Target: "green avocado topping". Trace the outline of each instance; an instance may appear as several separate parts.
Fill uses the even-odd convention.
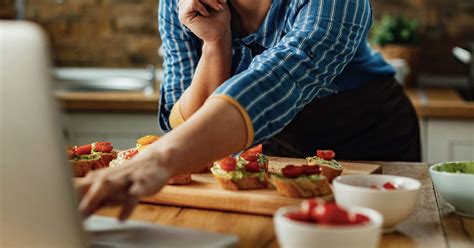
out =
[[[265,180],[265,172],[266,171],[262,170],[259,172],[254,173],[245,171],[245,166],[246,165],[241,162],[239,162],[240,157],[237,161],[237,166],[236,170],[228,172],[221,169],[219,165],[216,162],[214,165],[211,169],[211,172],[215,175],[226,179],[237,180],[243,179],[245,177],[257,176],[261,182]]]
[[[451,162],[443,164],[439,166],[434,167],[434,170],[441,172],[456,173],[474,174],[474,161],[471,161],[467,162]]]
[[[319,157],[315,156],[311,157],[307,157],[306,159],[308,163],[308,165],[326,165],[335,168],[339,169],[342,168],[342,165],[340,164],[335,160],[334,159],[330,160],[325,160]]]
[[[101,156],[98,154],[90,154],[86,155],[81,155],[79,156],[79,160],[96,160],[100,159]]]
[[[271,177],[279,180],[294,181],[296,181],[295,180],[303,183],[306,182],[312,182],[321,180],[325,179],[325,176],[316,174],[310,175],[302,175],[296,178],[287,178],[279,174],[271,173]]]

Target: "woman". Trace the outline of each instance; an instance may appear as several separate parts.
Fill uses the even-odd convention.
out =
[[[91,174],[82,181],[80,188],[83,196],[79,209],[87,216],[105,204],[121,204],[123,208],[120,218],[127,218],[134,206],[137,198],[154,193],[160,189],[172,175],[192,171],[215,160],[236,152],[256,143],[265,142],[265,153],[289,156],[303,156],[311,154],[316,148],[328,148],[336,150],[340,159],[391,160],[419,160],[420,150],[417,119],[411,104],[393,78],[394,71],[379,55],[371,51],[366,40],[371,21],[371,8],[369,0],[307,0],[301,1],[279,0],[232,0],[180,0],[161,0],[160,5],[160,31],[165,51],[165,77],[162,86],[160,106],[160,126],[169,133],[124,166],[99,171]]]

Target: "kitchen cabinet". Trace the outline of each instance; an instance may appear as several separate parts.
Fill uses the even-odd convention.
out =
[[[421,127],[423,150],[423,160],[429,163],[437,163],[446,161],[463,160],[474,160],[474,120],[470,119],[463,120],[461,119],[443,119],[429,118],[423,120],[421,123]]]
[[[96,141],[111,141],[117,149],[127,149],[135,146],[136,139],[144,135],[151,134],[163,135],[158,126],[157,117],[156,113],[124,113],[102,112],[63,112],[62,117],[63,118],[64,134],[67,145],[78,145],[90,143]]]

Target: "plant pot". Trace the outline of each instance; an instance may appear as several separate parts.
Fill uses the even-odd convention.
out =
[[[417,76],[420,59],[420,48],[417,46],[405,45],[393,44],[389,44],[382,47],[378,46],[374,47],[376,50],[380,51],[385,59],[401,59],[405,60],[408,65],[410,70],[404,81],[404,86],[408,88],[415,86]]]

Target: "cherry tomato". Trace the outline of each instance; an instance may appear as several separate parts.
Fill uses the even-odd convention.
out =
[[[356,214],[355,217],[354,221],[351,223],[356,224],[363,224],[369,222],[370,222],[370,220],[367,216],[360,214]]]
[[[236,159],[232,157],[227,157],[218,161],[218,163],[221,169],[228,172],[235,170],[236,166]]]
[[[312,211],[314,211],[315,210],[317,206],[326,204],[325,203],[324,200],[315,198],[317,199],[313,199],[305,200],[301,203],[301,211],[306,214],[311,215]]]
[[[301,166],[303,167],[303,174],[307,175],[320,174],[321,171],[319,166],[317,165],[305,165]]]
[[[321,158],[325,160],[330,160],[334,158],[335,156],[335,152],[332,150],[317,150],[316,155]]]
[[[397,189],[392,183],[388,182],[384,184],[383,185],[382,187],[387,190],[395,190]]]
[[[302,175],[303,173],[303,168],[302,166],[288,165],[282,169],[282,173],[284,177],[289,178],[296,178]]]
[[[351,220],[350,220],[348,212],[344,209],[340,207],[335,203],[328,203],[322,206],[318,206],[315,210],[316,211],[312,211],[312,215],[313,221],[315,221],[321,224],[334,225],[344,225],[351,224]]]
[[[245,167],[246,171],[255,173],[260,172],[260,168],[257,162],[255,161],[250,161],[249,163],[245,165]]]
[[[113,150],[113,146],[112,146],[111,142],[96,142],[95,145],[95,151],[100,152],[109,153]]]
[[[311,222],[311,216],[307,214],[300,211],[296,211],[298,212],[290,212],[285,215],[288,218],[292,220],[299,221],[307,222]]]
[[[77,147],[76,152],[77,155],[84,155],[91,154],[92,149],[92,145],[90,144],[86,145],[85,145]]]
[[[126,151],[124,155],[124,159],[130,160],[128,159],[130,159],[137,154],[138,154],[138,150],[136,149],[130,149]]]
[[[257,161],[259,154],[255,152],[251,151],[246,151],[244,152],[240,155],[240,156],[246,160],[249,161]]]

